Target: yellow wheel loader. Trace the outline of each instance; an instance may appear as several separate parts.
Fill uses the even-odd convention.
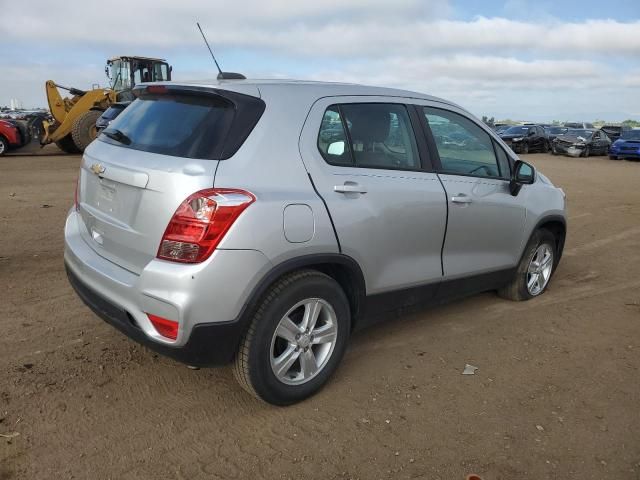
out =
[[[87,91],[61,86],[51,80],[47,81],[45,86],[50,111],[53,118],[52,122],[44,122],[44,134],[40,141],[42,146],[54,142],[62,150],[68,153],[81,153],[97,136],[95,122],[109,106],[117,101],[130,101],[134,99],[131,90],[137,83],[171,80],[172,67],[163,59],[132,56],[121,56],[108,59],[105,72],[110,81],[110,88],[97,88]],[[71,96],[62,98],[59,89],[67,90]]]

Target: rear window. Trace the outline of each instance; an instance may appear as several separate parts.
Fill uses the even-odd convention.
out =
[[[112,120],[114,119],[123,111],[124,107],[119,106],[117,107],[111,106],[113,107],[110,107],[101,115],[103,119],[108,120]]]
[[[144,92],[115,119],[99,136],[99,140],[126,148],[178,157],[204,159],[222,159],[231,157],[243,143],[259,119],[264,109],[264,102],[257,98],[238,94],[231,94],[233,101],[217,94],[200,94],[188,91],[157,94],[149,94]]]

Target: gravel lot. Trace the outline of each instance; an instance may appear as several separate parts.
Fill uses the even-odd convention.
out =
[[[546,295],[527,303],[510,303],[490,293],[388,322],[356,335],[336,376],[318,396],[285,410],[257,402],[238,387],[229,369],[192,370],[138,346],[98,319],[80,302],[67,283],[62,263],[64,217],[72,199],[80,156],[8,157],[0,159],[0,448],[0,479],[280,479],[352,479],[407,478],[457,480],[472,472],[488,479],[640,479],[640,163],[611,161],[603,157],[580,159],[537,154],[526,157],[568,193],[570,222],[565,255]],[[480,367],[474,376],[460,375],[466,363]]]

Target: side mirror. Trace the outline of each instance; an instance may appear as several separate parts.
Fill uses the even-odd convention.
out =
[[[515,161],[515,163],[509,187],[510,187],[510,192],[513,196],[517,196],[522,186],[533,184],[535,180],[535,170],[533,166],[521,160]]]

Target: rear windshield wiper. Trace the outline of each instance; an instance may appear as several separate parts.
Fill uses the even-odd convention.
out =
[[[121,131],[117,129],[106,129],[101,132],[108,137],[120,143],[127,145],[131,145],[131,139],[125,134]]]

